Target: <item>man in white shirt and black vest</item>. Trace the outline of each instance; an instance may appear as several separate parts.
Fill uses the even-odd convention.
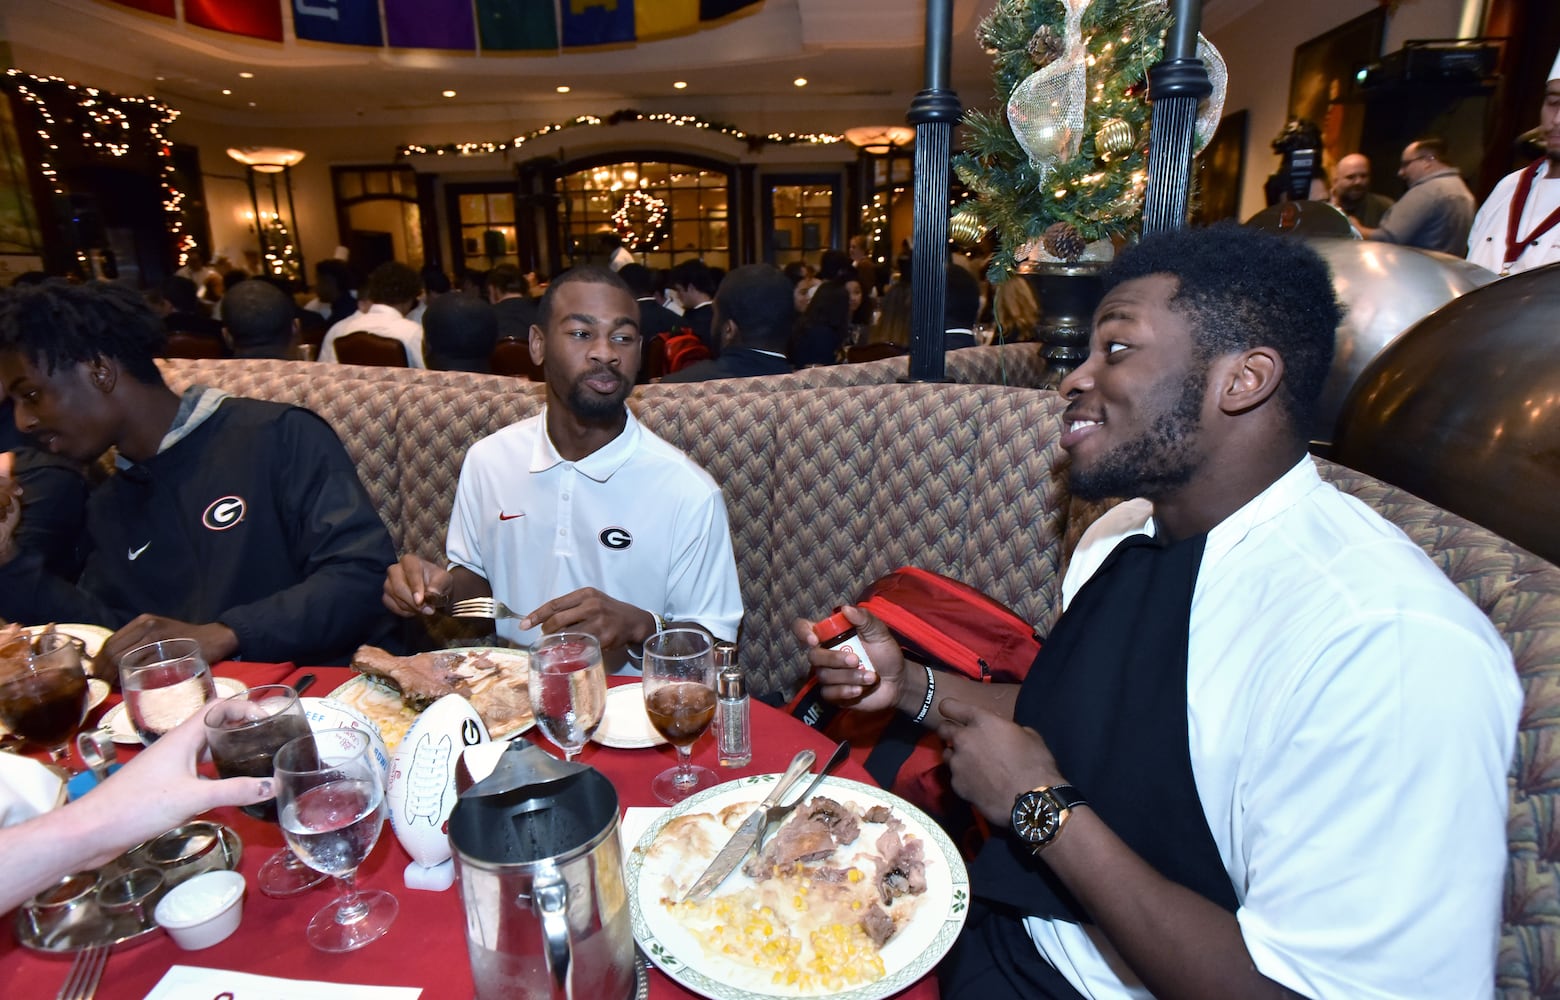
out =
[[[1060,385],[1069,400],[1061,436],[1073,493],[1088,500],[1136,495],[1088,528],[1065,574],[1062,614],[1022,685],[983,684],[911,663],[878,620],[848,608],[877,671],[866,671],[853,656],[821,649],[799,628],[826,698],[864,710],[896,707],[943,738],[954,789],[990,822],[994,833],[971,865],[972,914],[938,973],[944,999],[1061,998],[1470,997],[1492,993],[1506,859],[1507,782],[1521,697],[1510,654],[1492,625],[1399,529],[1320,479],[1306,448],[1310,414],[1330,366],[1339,310],[1326,266],[1304,243],[1234,226],[1154,235],[1121,256],[1107,275],[1088,360]]]

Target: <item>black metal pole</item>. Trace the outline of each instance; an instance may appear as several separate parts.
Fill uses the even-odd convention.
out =
[[[299,275],[297,282],[299,287],[306,287],[308,283],[308,275],[305,262],[294,201],[293,188],[291,181],[291,167],[284,167],[284,178],[290,218],[291,232],[297,263]]]
[[[1187,222],[1198,102],[1212,92],[1212,85],[1202,61],[1195,55],[1200,18],[1200,0],[1172,0],[1171,9],[1173,20],[1163,59],[1149,70],[1149,91],[1153,107],[1143,223],[1143,235],[1184,228]]]
[[[246,180],[251,198],[255,229],[259,245],[260,259],[264,268],[264,260],[267,247],[267,240],[255,180],[255,171],[253,166],[245,164]],[[213,258],[212,247],[207,247],[205,256],[208,262]]]
[[[952,129],[962,114],[957,94],[948,89],[950,60],[951,0],[926,0],[925,63],[926,87],[915,96],[906,118],[915,127],[913,240],[911,285],[912,311],[909,381],[944,381],[944,321]]]

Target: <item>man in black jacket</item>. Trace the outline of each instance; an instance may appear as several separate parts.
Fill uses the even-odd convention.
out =
[[[343,661],[364,641],[380,640],[392,627],[378,600],[384,569],[396,558],[388,534],[339,440],[324,420],[298,407],[239,398],[199,385],[175,395],[153,361],[163,335],[157,319],[133,291],[114,285],[71,286],[53,282],[39,287],[13,290],[0,299],[0,380],[15,403],[15,425],[51,452],[87,462],[115,447],[117,471],[88,501],[85,528],[86,564],[75,586],[49,574],[38,556],[14,545],[21,512],[13,496],[0,494],[0,615],[23,622],[78,621],[118,629],[104,646],[103,663],[142,643],[175,635],[196,638],[209,662],[230,658],[311,663]]]
[[[722,346],[718,359],[699,361],[660,380],[665,383],[688,382],[789,373],[794,370],[786,356],[786,348],[794,318],[792,284],[783,272],[769,264],[752,264],[735,269],[721,282],[712,309],[712,331]]]

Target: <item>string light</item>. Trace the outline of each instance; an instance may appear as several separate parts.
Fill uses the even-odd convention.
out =
[[[119,159],[131,155],[141,143],[133,121],[146,118],[146,146],[158,162],[165,222],[181,267],[197,244],[185,228],[183,205],[187,196],[175,186],[172,148],[163,131],[177,119],[179,112],[150,97],[124,96],[69,82],[58,76],[40,77],[14,68],[6,70],[5,81],[35,114],[41,124],[36,130],[44,150],[37,168],[54,195],[68,194],[54,164],[63,142],[70,137],[84,154]]]
[[[667,207],[665,201],[642,190],[634,190],[627,193],[611,217],[616,232],[630,250],[637,250],[654,239],[665,223],[667,215]],[[638,216],[641,221],[640,227],[635,227],[634,216]]]
[[[783,145],[831,145],[845,141],[842,135],[826,133],[773,132],[763,135],[749,133],[731,124],[711,121],[690,114],[650,113],[624,108],[604,118],[592,115],[581,115],[563,122],[550,123],[506,141],[496,141],[449,143],[431,146],[410,144],[399,147],[398,155],[402,157],[429,155],[490,155],[520,148],[526,143],[566,129],[611,126],[632,122],[642,122],[680,128],[691,128],[713,132],[747,143],[755,149],[766,144]]]

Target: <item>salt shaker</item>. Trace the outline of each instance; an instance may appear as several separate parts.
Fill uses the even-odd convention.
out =
[[[737,663],[737,643],[722,640],[714,643],[714,653],[718,673],[717,688],[717,739],[720,765],[728,767],[743,767],[749,764],[752,757],[749,698],[742,673]]]

